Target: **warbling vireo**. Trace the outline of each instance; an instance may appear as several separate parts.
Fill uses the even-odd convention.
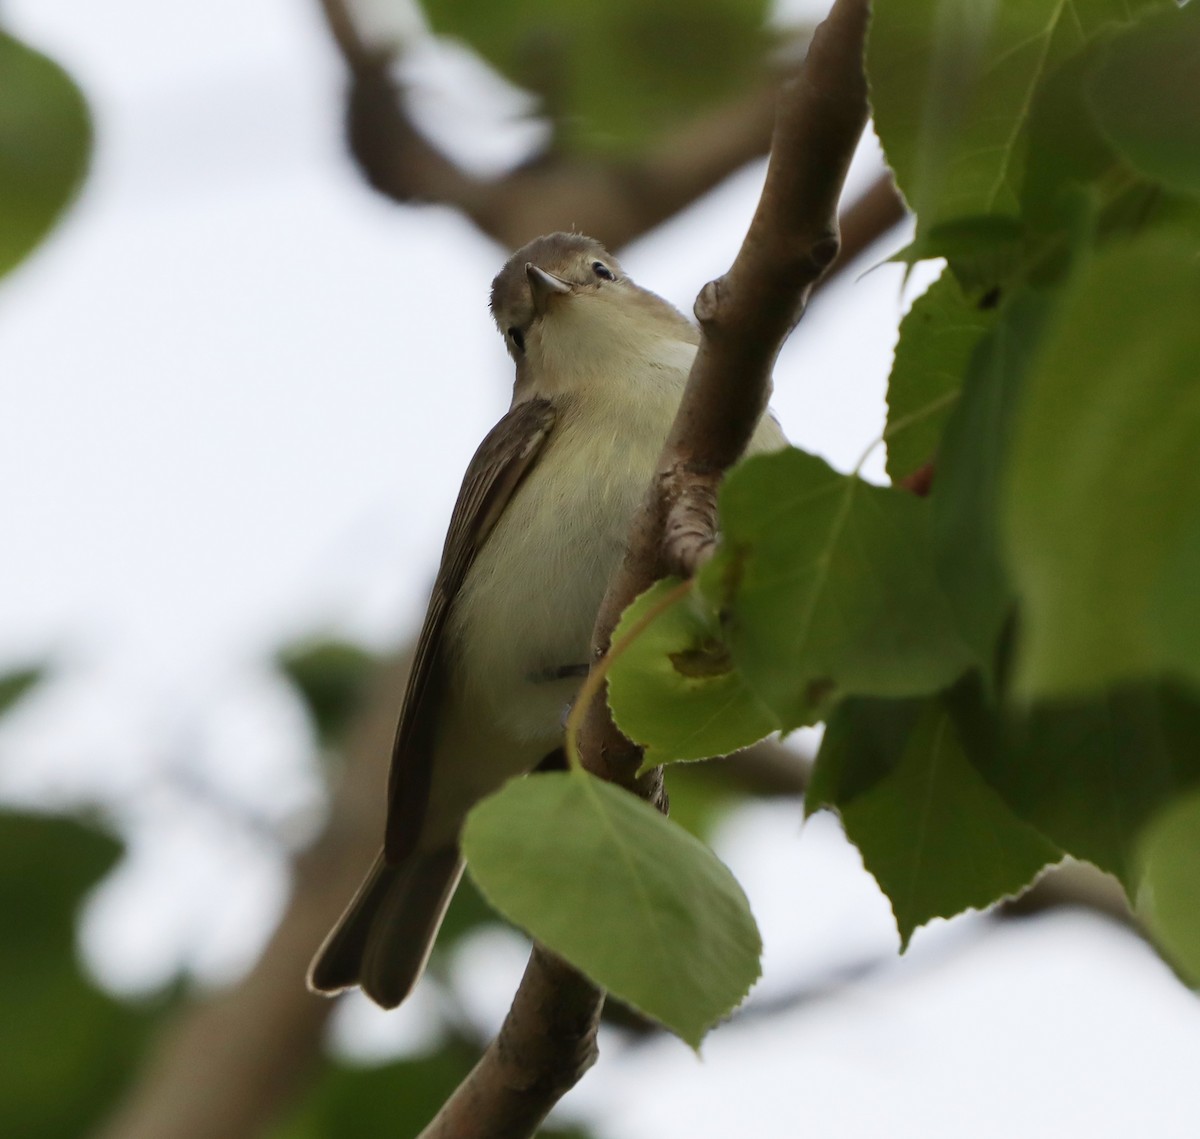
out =
[[[622,556],[633,514],[645,492],[682,394],[699,339],[697,329],[669,303],[634,284],[600,243],[581,235],[560,233],[536,239],[515,253],[492,282],[491,310],[516,366],[512,406],[482,443],[469,465],[456,503],[404,697],[390,770],[384,847],[310,968],[309,986],[328,994],[359,984],[378,1005],[395,1007],[419,979],[463,867],[457,839],[468,810],[508,779],[529,772],[562,742],[564,712],[586,673],[593,622],[610,575]],[[769,415],[760,424],[750,450],[776,449],[785,441]]]

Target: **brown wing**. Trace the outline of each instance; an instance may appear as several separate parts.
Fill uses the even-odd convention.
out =
[[[545,399],[532,399],[513,407],[484,439],[469,464],[451,518],[439,569],[410,671],[399,720],[388,781],[388,812],[385,833],[385,858],[390,863],[397,863],[411,852],[418,837],[429,794],[437,717],[446,676],[441,645],[446,620],[464,579],[476,555],[519,484],[536,461],[557,417],[553,405]]]

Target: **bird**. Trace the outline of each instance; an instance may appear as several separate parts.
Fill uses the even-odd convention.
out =
[[[514,252],[492,282],[490,310],[516,368],[511,407],[484,439],[468,466],[450,521],[439,567],[403,697],[387,785],[384,841],[361,886],[313,959],[307,979],[310,990],[329,995],[357,986],[383,1008],[396,1008],[417,984],[464,866],[458,837],[470,808],[511,778],[527,774],[562,745],[564,715],[588,669],[592,628],[610,576],[623,556],[632,518],[650,483],[698,348],[700,331],[669,302],[633,282],[601,243],[581,234],[559,232],[537,238]],[[761,419],[747,451],[775,451],[787,443],[770,413]]]

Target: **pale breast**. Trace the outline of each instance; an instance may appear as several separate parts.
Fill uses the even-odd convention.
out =
[[[516,492],[468,574],[451,616],[450,629],[459,681],[484,713],[514,738],[543,741],[553,747],[560,738],[563,712],[579,683],[577,676],[554,682],[544,679],[561,670],[587,665],[595,615],[614,569],[623,555],[633,514],[644,496],[678,405],[696,347],[684,342],[666,342],[658,358],[632,360],[629,367],[579,386],[577,395],[564,397],[556,426],[539,461]],[[770,450],[784,443],[776,423],[764,417],[750,450]]]
[[[455,607],[452,626],[462,681],[509,731],[520,736],[557,737],[564,707],[579,683],[577,678],[551,684],[542,679],[571,666],[586,666],[594,618],[609,579],[623,553],[632,516],[645,491],[678,400],[657,400],[634,416],[563,415],[542,457],[515,495],[471,569]]]

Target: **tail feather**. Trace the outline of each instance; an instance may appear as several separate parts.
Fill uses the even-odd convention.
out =
[[[371,999],[385,1008],[394,1008],[409,994],[421,976],[447,908],[463,870],[463,860],[453,846],[430,852],[415,852],[396,865],[387,865],[381,852],[343,916],[317,952],[308,974],[308,987],[315,992],[331,994],[359,984]]]

